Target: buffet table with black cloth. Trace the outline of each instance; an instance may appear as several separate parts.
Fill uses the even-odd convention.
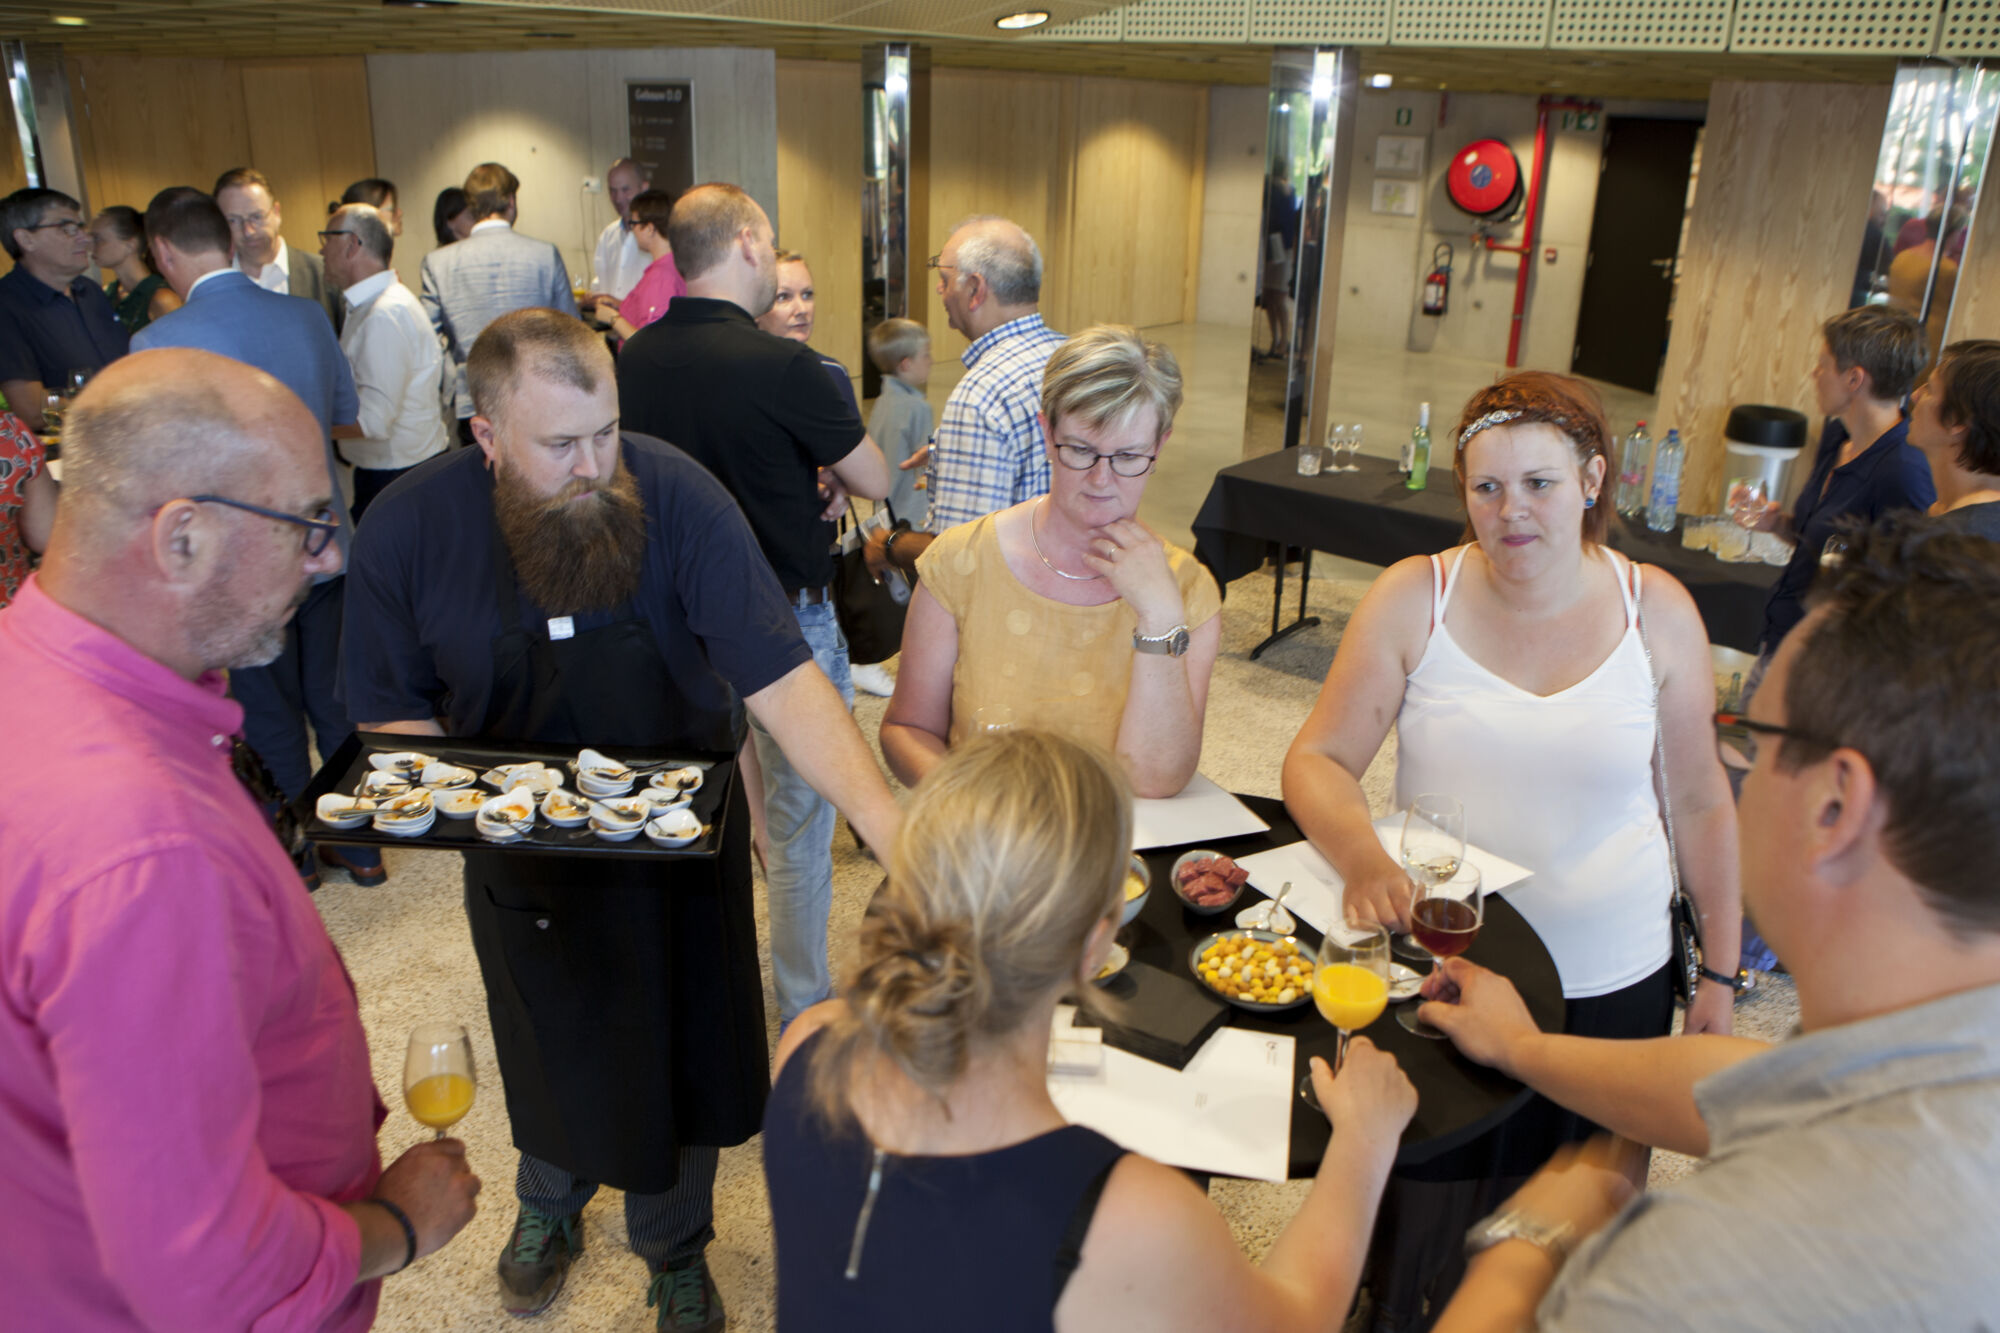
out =
[[[1314,549],[1384,567],[1409,556],[1435,554],[1458,544],[1467,522],[1448,469],[1434,468],[1428,488],[1412,492],[1391,460],[1362,456],[1357,473],[1323,471],[1313,478],[1297,475],[1295,451],[1284,450],[1219,470],[1193,525],[1196,555],[1223,586],[1261,567],[1275,545],[1308,553],[1302,577],[1310,578],[1309,555]],[[1765,600],[1781,571],[1760,563],[1730,564],[1681,545],[1679,533],[1655,533],[1640,525],[1620,521],[1613,526],[1612,546],[1636,561],[1657,566],[1678,578],[1692,595],[1713,642],[1754,653],[1762,629]],[[1274,604],[1273,639],[1280,637]],[[1282,563],[1276,597],[1283,596]]]
[[[1359,1034],[1394,1055],[1419,1094],[1418,1108],[1404,1134],[1398,1164],[1405,1166],[1427,1163],[1490,1130],[1527,1102],[1530,1093],[1523,1085],[1463,1057],[1449,1040],[1428,1040],[1409,1033],[1393,1019],[1394,1005]],[[1228,913],[1203,917],[1185,908],[1170,886],[1170,867],[1191,844],[1143,852],[1154,888],[1138,918],[1119,936],[1136,960],[1187,979],[1189,986],[1201,987],[1188,966],[1195,943],[1213,932],[1232,928],[1234,913],[1263,899],[1248,890]],[[1487,897],[1483,927],[1466,957],[1511,979],[1542,1029],[1560,1032],[1566,1019],[1560,981],[1554,964],[1535,932],[1500,894]],[[1303,1075],[1312,1054],[1333,1060],[1339,1035],[1312,1003],[1265,1015],[1231,1006],[1226,1021],[1233,1026],[1292,1036],[1296,1041],[1296,1074]],[[1301,840],[1281,801],[1246,795],[1240,799],[1271,826],[1268,832],[1201,844],[1236,859]],[[1331,1133],[1325,1116],[1293,1097],[1288,1175],[1296,1179],[1316,1173]],[[1301,921],[1297,938],[1317,950],[1321,934]]]

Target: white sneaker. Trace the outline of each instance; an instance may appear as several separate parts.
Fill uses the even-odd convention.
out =
[[[881,664],[853,665],[850,670],[852,684],[858,690],[880,697],[891,697],[895,688],[895,677]]]

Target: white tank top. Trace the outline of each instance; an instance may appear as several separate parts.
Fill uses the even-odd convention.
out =
[[[1536,930],[1558,967],[1566,998],[1598,996],[1641,981],[1669,960],[1670,854],[1653,785],[1655,710],[1653,679],[1637,624],[1638,568],[1607,549],[1622,595],[1627,629],[1609,655],[1587,677],[1553,695],[1537,696],[1497,676],[1464,653],[1445,624],[1446,610],[1468,546],[1460,550],[1447,575],[1441,556],[1432,556],[1434,583],[1432,630],[1423,655],[1408,679],[1398,721],[1397,801],[1405,809],[1418,793],[1450,793],[1465,806],[1468,841],[1528,868],[1532,875],[1504,895]]]

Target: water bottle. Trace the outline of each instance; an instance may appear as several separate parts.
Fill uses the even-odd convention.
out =
[[[1410,463],[1406,485],[1410,490],[1423,490],[1426,486],[1430,452],[1430,439],[1428,425],[1430,414],[1430,403],[1420,403],[1419,421],[1412,433],[1409,449]]]
[[[1638,521],[1644,516],[1646,505],[1646,469],[1651,457],[1652,441],[1646,429],[1646,421],[1640,420],[1625,440],[1620,460],[1615,495],[1615,506],[1618,513],[1627,520]]]
[[[1655,532],[1671,532],[1676,525],[1679,494],[1685,455],[1685,448],[1676,429],[1669,429],[1654,455],[1650,499],[1646,513],[1647,526]]]

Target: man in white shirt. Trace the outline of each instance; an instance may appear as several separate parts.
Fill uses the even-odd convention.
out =
[[[268,179],[253,167],[237,167],[223,173],[216,182],[213,194],[230,227],[234,265],[267,291],[304,297],[320,303],[338,332],[343,317],[336,289],[327,285],[319,258],[309,252],[291,251],[281,235],[282,207],[272,193]]]
[[[631,202],[651,185],[643,167],[627,157],[614,161],[605,173],[605,186],[618,217],[602,230],[593,254],[590,305],[598,308],[598,318],[607,323],[616,316],[619,305],[636,285],[650,263],[650,258],[639,246],[634,235],[631,214]]]
[[[341,450],[354,469],[353,518],[358,522],[367,505],[401,473],[446,449],[447,436],[440,408],[442,350],[418,297],[397,279],[392,267],[393,237],[384,215],[367,204],[350,204],[336,210],[318,236],[329,285],[340,292],[346,313],[339,342],[352,370],[358,394],[360,437],[342,440]]]

